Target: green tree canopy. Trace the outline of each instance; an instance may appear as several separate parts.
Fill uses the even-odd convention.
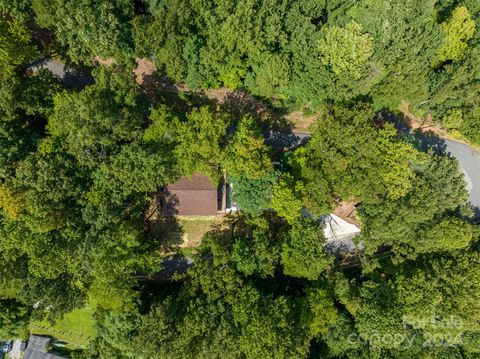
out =
[[[17,66],[33,60],[38,56],[38,51],[31,43],[31,37],[23,21],[17,18],[11,19],[6,16],[6,14],[2,14],[0,17],[0,79],[6,79],[11,76],[12,76]]]
[[[96,55],[104,58],[117,57],[131,53],[131,38],[130,29],[127,23],[133,15],[133,4],[127,0],[116,1],[104,0],[90,0],[79,3],[71,0],[62,0],[55,4],[56,11],[55,22],[56,32],[59,42],[67,48],[67,52],[71,59],[77,62],[84,62],[91,63]],[[40,8],[53,6],[49,4],[37,5],[37,15]]]
[[[476,29],[475,26],[475,22],[468,11],[467,7],[462,6],[455,8],[450,17],[443,25],[443,30],[445,34],[445,38],[440,49],[440,61],[455,60],[460,60],[464,55],[468,47],[467,43],[474,35]]]
[[[89,166],[94,166],[99,161],[104,161],[108,156],[117,151],[118,143],[132,141],[140,137],[140,129],[143,122],[141,109],[132,106],[121,101],[117,102],[112,91],[106,90],[99,86],[90,86],[78,93],[70,93],[65,91],[55,97],[55,103],[54,112],[49,119],[47,130],[53,136],[61,138],[67,150],[82,163]]]
[[[334,26],[330,27],[325,30],[325,36],[320,42],[320,51],[323,56],[322,61],[324,64],[330,66],[333,72],[338,76],[345,75],[357,80],[366,73],[367,62],[373,54],[373,40],[371,36],[363,33],[363,29],[361,25],[354,21],[352,21],[343,28]]]
[[[293,158],[292,165],[299,178],[304,184],[302,191],[307,209],[315,214],[326,214],[334,199],[339,198],[343,200],[374,201],[377,196],[385,196],[393,199],[405,196],[411,186],[411,182],[414,177],[412,166],[419,156],[413,146],[398,139],[396,131],[391,124],[380,125],[374,122],[375,114],[369,106],[360,105],[350,109],[342,106],[324,107],[321,116],[316,123],[313,131],[312,138],[305,148],[300,148]]]
[[[228,140],[225,151],[225,168],[230,175],[237,176],[242,176],[253,179],[262,177],[267,172],[273,170],[272,165],[267,148],[264,143],[263,135],[259,127],[251,116],[247,115],[241,118],[231,139]]]
[[[0,331],[0,337],[4,339],[14,339],[20,337],[25,337],[27,333],[27,328],[29,316],[29,308],[20,302],[13,299],[0,299],[0,324],[1,322]]]
[[[323,247],[324,243],[323,230],[322,226],[306,218],[302,218],[293,223],[291,228],[283,233],[282,243],[281,257],[284,273],[295,277],[302,277],[311,280],[317,279],[321,273],[329,269],[333,262],[333,258],[327,253]]]
[[[361,207],[360,215],[364,224],[362,235],[365,239],[365,252],[372,254],[383,244],[389,245],[396,254],[407,257],[414,257],[419,253],[425,252],[446,251],[467,247],[472,239],[472,229],[467,220],[463,219],[462,213],[465,209],[467,194],[462,173],[458,169],[458,163],[447,156],[427,155],[425,165],[416,169],[416,179],[408,193],[403,197],[397,200],[386,200],[381,203],[373,204],[366,204]]]
[[[235,176],[229,176],[228,178],[231,182],[233,186],[232,201],[236,203],[241,209],[241,210],[254,216],[258,216],[264,211],[270,208],[272,197],[273,195],[272,190],[278,176],[278,173],[274,171],[270,171],[265,173],[262,177],[253,179],[242,176],[239,177]]]
[[[222,153],[228,123],[225,115],[218,114],[210,112],[206,106],[199,109],[195,109],[187,115],[186,121],[179,124],[175,132],[176,139],[178,143],[174,150],[175,156],[178,160],[179,165],[183,174],[191,175],[195,172],[199,172],[207,174],[214,178],[218,178],[220,174]]]

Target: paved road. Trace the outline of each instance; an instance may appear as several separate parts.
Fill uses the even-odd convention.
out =
[[[13,344],[12,350],[8,353],[10,359],[20,359],[21,355],[21,351],[20,349],[21,345],[21,341],[19,340],[15,340]]]
[[[416,134],[417,139],[421,142],[421,147],[430,146],[439,151],[444,151],[450,154],[458,160],[466,182],[469,195],[469,200],[473,207],[477,207],[478,215],[480,215],[480,152],[465,144],[451,140],[428,136],[424,136]],[[280,147],[294,148],[308,141],[311,135],[309,133],[301,132],[286,133],[282,132],[271,132],[265,135],[266,143],[273,146]]]
[[[474,207],[480,208],[480,152],[479,152],[465,144],[450,140],[445,140],[446,150],[448,152],[458,160],[462,171],[464,173],[467,184],[467,188],[470,194],[469,199],[471,203]]]
[[[467,145],[454,141],[436,138],[428,138],[425,143],[446,151],[456,158],[459,162],[467,183],[467,188],[470,195],[470,201],[473,206],[480,209],[480,153]],[[46,58],[31,65],[29,69],[35,72],[42,68],[48,69],[65,85],[71,87],[81,87],[93,83],[93,79],[90,75],[51,59]],[[311,134],[304,132],[289,132],[271,131],[265,134],[265,142],[269,145],[277,147],[295,148],[307,142]],[[405,128],[398,128],[402,131],[408,130]],[[399,122],[395,121],[399,127]]]
[[[283,148],[294,149],[307,142],[310,138],[311,134],[307,132],[299,132],[273,131],[269,131],[264,133],[265,143],[270,146],[274,147]]]
[[[41,69],[47,69],[53,73],[59,80],[63,84],[68,87],[81,88],[87,85],[95,83],[90,74],[84,71],[79,70],[72,67],[64,64],[52,59],[46,58],[33,63],[26,69],[35,72]]]

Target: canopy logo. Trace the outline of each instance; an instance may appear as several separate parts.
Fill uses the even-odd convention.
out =
[[[353,345],[358,343],[367,344],[373,347],[394,348],[400,348],[409,349],[413,347],[443,347],[462,346],[463,322],[459,316],[451,316],[447,318],[443,318],[438,316],[422,317],[408,316],[406,315],[402,317],[402,330],[392,333],[381,332],[376,330],[366,333],[359,334],[353,333],[348,336],[348,342]]]

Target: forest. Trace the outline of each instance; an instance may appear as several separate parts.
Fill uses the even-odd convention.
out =
[[[421,142],[415,131],[400,130],[399,121],[428,122],[439,134],[480,148],[480,1],[473,0],[0,0],[0,340],[28,339],[33,323],[56,323],[74,310],[93,308],[94,333],[88,344],[62,353],[73,359],[152,359],[375,358],[480,358],[480,244],[479,209],[472,206],[463,173],[456,159],[434,144]],[[196,173],[204,174],[215,184],[225,176],[236,188],[239,211],[223,217],[202,234],[201,243],[187,248],[177,244],[183,228],[178,218],[160,217],[151,231],[146,214],[160,187]],[[343,203],[354,204],[361,231],[349,256],[327,250],[322,218]],[[267,140],[269,134],[294,134],[302,121],[308,121],[308,140],[294,146],[279,146]],[[165,275],[167,259],[188,259],[193,265],[172,275]],[[66,66],[61,76],[44,63]]]

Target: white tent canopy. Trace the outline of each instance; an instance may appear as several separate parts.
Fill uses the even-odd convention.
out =
[[[359,234],[362,231],[355,225],[347,222],[334,214],[330,214],[323,217],[324,224],[324,235],[327,240],[340,240],[347,237],[352,238]]]

